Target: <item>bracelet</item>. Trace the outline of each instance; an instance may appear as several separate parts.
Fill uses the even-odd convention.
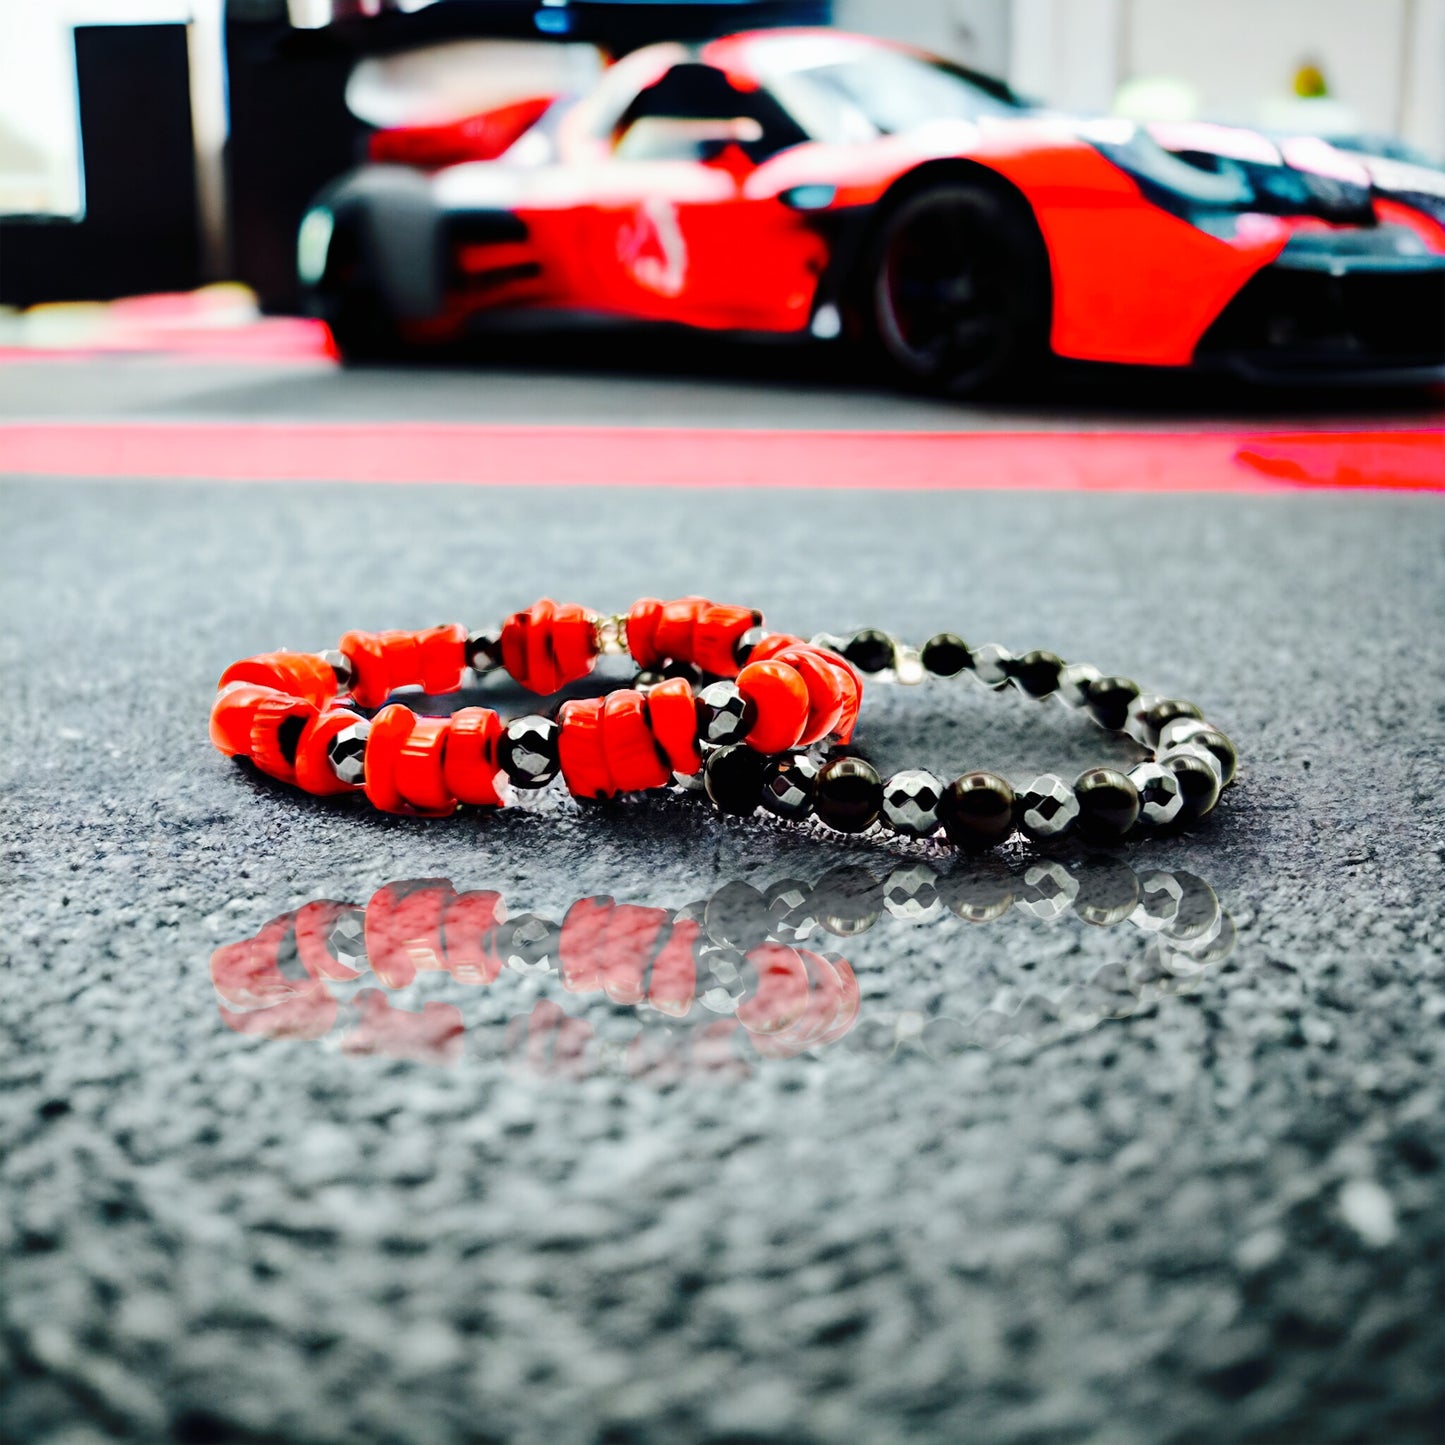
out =
[[[263,773],[317,795],[363,792],[383,812],[447,816],[460,804],[497,808],[560,777],[578,799],[603,799],[675,785],[708,798],[721,814],[750,815],[760,806],[789,823],[815,819],[835,832],[857,834],[875,826],[912,841],[942,834],[960,850],[990,849],[1018,831],[1036,842],[1051,842],[1075,831],[1092,843],[1115,843],[1130,833],[1195,822],[1209,812],[1238,771],[1234,745],[1190,703],[1144,696],[1134,682],[1038,650],[1017,657],[995,644],[973,650],[954,634],[940,634],[916,650],[873,628],[845,640],[823,634],[810,640],[764,630],[760,612],[690,597],[668,602],[642,598],[627,613],[608,616],[544,599],[494,629],[468,633],[459,623],[415,632],[347,633],[333,652],[271,652],[238,662],[223,672],[210,721],[210,739],[226,755],[249,759]],[[1049,773],[1017,791],[994,772],[969,771],[947,785],[926,769],[908,768],[885,780],[849,745],[859,716],[864,674],[904,684],[968,674],[993,691],[1012,686],[1039,700],[1057,696],[1153,754],[1126,772],[1109,765],[1087,769],[1072,785]],[[536,712],[505,722],[490,708],[465,707],[447,717],[422,716],[390,698],[403,687],[438,694],[458,691],[466,673],[504,672],[528,691],[549,695],[589,675],[602,655],[626,653],[639,668],[631,687],[559,703],[555,719]]]
[[[877,824],[908,840],[932,837],[941,829],[951,844],[963,850],[991,849],[1018,831],[1036,843],[1052,843],[1074,832],[1092,843],[1115,843],[1136,832],[1155,832],[1196,822],[1209,813],[1238,774],[1238,755],[1232,741],[1190,702],[1147,695],[1129,678],[1102,675],[1092,664],[1067,664],[1053,652],[1034,650],[1019,656],[994,643],[973,649],[956,634],[941,632],[916,649],[877,629],[866,627],[847,639],[820,633],[811,642],[844,658],[862,674],[907,685],[937,678],[971,677],[992,692],[1012,687],[1041,702],[1053,698],[1084,712],[1100,727],[1138,743],[1148,755],[1125,771],[1109,765],[1088,768],[1071,784],[1055,774],[1040,775],[1017,791],[999,775],[981,770],[965,773],[947,785],[931,771],[909,767],[884,780],[866,759],[847,753],[830,759],[813,754],[788,755],[762,764],[738,750],[720,749],[708,756],[702,782],[720,812],[750,814],[758,805],[785,821],[800,822],[813,815],[834,831],[857,834]]]
[[[605,618],[580,607],[543,601],[510,617],[500,630],[469,633],[458,624],[418,632],[346,633],[335,650],[316,654],[279,651],[239,661],[223,673],[211,716],[210,739],[224,754],[249,758],[261,772],[317,795],[362,791],[382,811],[433,816],[449,815],[461,803],[494,807],[510,802],[512,789],[539,789],[560,774],[576,798],[598,799],[663,787],[700,771],[703,747],[734,743],[771,754],[851,738],[861,699],[861,679],[843,658],[786,634],[761,634],[761,613],[686,597],[669,603],[643,598],[626,615]],[[563,702],[555,720],[535,713],[503,723],[493,709],[466,707],[446,718],[426,717],[387,699],[400,687],[419,687],[429,695],[457,691],[467,668],[480,673],[501,669],[527,690],[547,695],[590,674],[600,655],[625,652],[642,668],[678,664],[727,681],[696,692],[686,676],[665,677],[654,686]]]

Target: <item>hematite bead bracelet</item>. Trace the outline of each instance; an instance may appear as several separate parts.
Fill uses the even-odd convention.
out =
[[[210,735],[222,753],[248,758],[264,773],[318,795],[362,791],[381,810],[431,816],[448,815],[461,803],[492,808],[560,776],[576,798],[600,799],[676,785],[706,796],[722,814],[749,815],[760,807],[788,822],[814,820],[844,835],[879,828],[909,840],[944,837],[961,850],[989,849],[1018,831],[1039,843],[1076,831],[1090,842],[1115,842],[1132,833],[1195,822],[1211,810],[1238,768],[1234,745],[1190,703],[1145,696],[1132,681],[1037,650],[1018,657],[995,645],[974,649],[952,634],[940,634],[916,650],[873,628],[843,639],[821,634],[810,641],[763,630],[761,613],[690,597],[666,603],[643,598],[627,613],[609,617],[544,599],[493,631],[469,632],[458,624],[417,632],[347,633],[335,651],[313,654],[281,651],[246,659],[221,675]],[[1154,754],[1125,771],[1111,766],[1090,767],[1073,782],[1045,774],[1017,790],[996,773],[971,771],[947,783],[924,769],[907,769],[884,780],[866,759],[837,749],[850,742],[858,718],[864,674],[905,683],[967,674],[994,691],[1012,686],[1037,699],[1057,698],[1088,713],[1103,728],[1130,736]],[[390,698],[398,689],[456,692],[466,673],[504,672],[531,692],[553,693],[585,676],[607,654],[629,653],[639,669],[632,687],[561,703],[554,717],[534,713],[505,722],[490,708],[466,707],[447,717],[422,716]]]
[[[1041,702],[1053,697],[1084,712],[1103,729],[1129,737],[1151,755],[1124,769],[1108,765],[1088,768],[1071,783],[1054,774],[1043,774],[1017,789],[996,773],[973,770],[947,783],[926,769],[909,768],[883,779],[867,760],[854,756],[778,758],[764,768],[757,803],[783,820],[799,821],[811,815],[834,830],[854,834],[875,826],[911,840],[943,835],[960,850],[992,848],[1018,831],[1038,844],[1076,834],[1093,843],[1114,843],[1132,835],[1191,824],[1208,814],[1237,775],[1238,755],[1227,735],[1204,720],[1194,703],[1145,695],[1131,679],[1105,675],[1089,664],[1067,664],[1054,653],[1038,650],[1017,656],[995,643],[974,649],[956,634],[940,633],[916,649],[877,629],[867,627],[846,638],[819,633],[811,643],[836,652],[865,675],[910,685],[928,677],[970,676],[991,691],[1014,688]],[[725,781],[726,800],[713,799],[725,812],[751,811],[731,775]],[[714,758],[709,757],[704,776],[711,793]]]

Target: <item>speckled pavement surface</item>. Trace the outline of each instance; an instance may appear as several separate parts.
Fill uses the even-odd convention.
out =
[[[1436,497],[1331,494],[1252,497],[636,492],[106,484],[18,479],[0,486],[0,1441],[44,1445],[132,1442],[679,1442],[1428,1441],[1440,1438],[1445,1289],[1441,757],[1445,513]],[[1246,776],[1206,827],[1117,856],[1010,857],[994,872],[956,868],[942,851],[798,837],[762,819],[721,825],[685,800],[581,810],[554,795],[503,815],[421,823],[298,798],[223,761],[204,741],[211,687],[229,660],[272,646],[328,646],[344,628],[488,622],[546,592],[605,608],[692,589],[755,603],[789,630],[878,624],[919,639],[944,626],[1017,647],[1046,646],[1195,699],[1239,740]],[[139,358],[0,367],[0,416],[290,417],[957,428],[1297,424],[1420,422],[1432,403],[1101,389],[1011,410],[938,408],[764,353],[719,348],[630,361],[597,340],[508,370],[334,373]],[[211,955],[318,897],[363,906],[386,884],[425,878],[504,894],[509,910],[558,920],[588,895],[675,910],[741,881],[796,902],[804,946],[846,957],[861,992],[853,1029],[803,1052],[699,1005],[681,1020],[564,989],[555,973],[506,971],[486,986],[434,969],[391,991],[369,972],[288,1008],[247,1008],[213,986]],[[1071,771],[1114,751],[1065,709],[946,684],[871,692],[861,738],[882,762]]]

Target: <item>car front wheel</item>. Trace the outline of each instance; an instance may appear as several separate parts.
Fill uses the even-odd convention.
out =
[[[1050,308],[1047,252],[1025,204],[987,186],[947,182],[922,189],[903,199],[887,216],[878,232],[871,258],[867,315],[875,343],[895,375],[911,385],[961,398],[1011,386],[1035,372],[1046,357]]]

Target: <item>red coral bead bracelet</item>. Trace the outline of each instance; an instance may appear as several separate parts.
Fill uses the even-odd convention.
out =
[[[940,634],[916,650],[872,628],[846,639],[824,634],[810,640],[764,630],[760,612],[689,597],[667,602],[642,598],[627,613],[608,616],[546,599],[510,617],[499,630],[471,632],[457,624],[418,631],[348,632],[334,651],[312,654],[278,650],[236,663],[223,673],[211,715],[210,738],[223,754],[247,758],[262,772],[317,795],[363,791],[383,811],[426,816],[449,815],[460,804],[497,807],[560,776],[576,798],[601,799],[678,784],[708,797],[721,813],[750,814],[760,807],[787,821],[817,820],[838,832],[859,833],[876,824],[915,840],[942,832],[961,849],[991,848],[1017,831],[1040,843],[1077,831],[1096,843],[1200,820],[1236,775],[1234,745],[1190,703],[1145,696],[1134,683],[1038,650],[1018,657],[995,644],[973,649],[954,634]],[[850,749],[867,674],[902,683],[966,675],[994,691],[1012,687],[1036,699],[1058,698],[1146,748],[1147,756],[1126,772],[1112,766],[1090,768],[1071,783],[1049,773],[1017,789],[993,772],[970,771],[946,785],[926,769],[905,769],[886,780]],[[633,686],[559,705],[554,719],[534,713],[505,722],[489,707],[465,707],[447,717],[425,716],[390,698],[402,687],[438,694],[458,691],[467,673],[504,672],[529,691],[548,696],[588,675],[602,654],[630,655],[638,670]]]

